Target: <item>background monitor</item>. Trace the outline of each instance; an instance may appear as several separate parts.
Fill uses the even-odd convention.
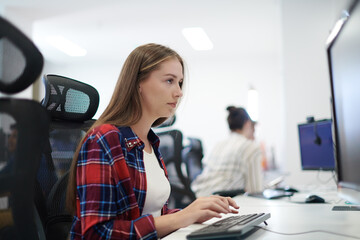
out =
[[[298,125],[299,138],[301,159],[301,166],[303,170],[335,170],[335,164],[333,143],[332,136],[332,126],[331,120],[323,120],[319,121],[301,124]]]
[[[327,47],[331,84],[333,113],[334,131],[334,138],[336,146],[335,156],[337,165],[338,185],[338,192],[341,197],[353,203],[360,203],[360,106],[360,9],[360,5],[359,1],[354,1],[336,24],[327,41]]]

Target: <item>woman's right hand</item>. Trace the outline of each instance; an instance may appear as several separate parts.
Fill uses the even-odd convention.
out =
[[[214,195],[207,197],[202,197],[197,199],[188,206],[182,210],[172,214],[163,215],[155,218],[155,227],[160,238],[180,228],[186,227],[194,223],[201,223],[215,217],[221,218],[221,213],[227,214],[228,213],[238,213],[236,209],[240,208],[231,197],[223,197]]]
[[[225,197],[213,195],[208,197],[202,197],[198,198],[188,206],[175,214],[179,214],[179,219],[184,227],[194,223],[201,223],[206,221],[214,217],[220,218],[222,213],[226,214],[229,213],[239,213],[234,209],[239,209],[239,207],[233,199],[229,197]]]

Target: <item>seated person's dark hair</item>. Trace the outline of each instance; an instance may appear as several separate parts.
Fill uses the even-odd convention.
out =
[[[241,107],[238,108],[233,106],[228,106],[227,109],[228,112],[229,110],[229,114],[227,119],[229,126],[230,130],[242,129],[244,125],[250,118],[251,121],[250,117],[245,109]]]

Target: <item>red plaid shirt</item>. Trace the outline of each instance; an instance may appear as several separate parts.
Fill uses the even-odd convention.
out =
[[[144,144],[133,132],[130,127],[118,127],[108,124],[104,124],[92,130],[88,135],[83,144],[79,153],[77,167],[77,187],[76,212],[70,234],[72,239],[158,239],[154,223],[154,219],[152,215],[142,215],[142,211],[144,206],[146,193],[146,177],[143,159],[143,154]],[[162,158],[158,150],[159,144],[159,139],[151,129],[147,136],[161,165],[167,177],[167,172]],[[169,210],[166,203],[162,210],[162,215],[177,212],[179,209]]]

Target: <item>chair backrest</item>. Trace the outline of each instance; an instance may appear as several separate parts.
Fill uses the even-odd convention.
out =
[[[184,147],[182,151],[183,162],[185,163],[186,167],[187,175],[191,182],[201,173],[203,169],[202,160],[204,155],[203,154],[203,149],[201,140],[197,138],[188,137],[184,142],[188,142],[184,145]]]
[[[182,144],[183,138],[181,131],[177,130],[166,130],[168,131],[156,132],[160,139],[160,151],[163,157],[167,170],[169,179],[171,186],[171,193],[169,201],[169,207],[181,208],[185,207],[195,199],[195,195],[191,189],[190,185],[190,181],[186,173],[185,166],[183,162],[182,154],[183,146]]]
[[[1,146],[4,150],[5,156],[2,160],[2,168],[0,171],[0,195],[7,204],[0,210],[0,222],[5,221],[0,227],[0,239],[42,239],[42,237],[38,235],[38,231],[43,231],[40,217],[34,202],[35,192],[35,184],[36,174],[39,166],[42,150],[46,143],[48,136],[49,119],[47,114],[41,106],[36,102],[28,100],[20,100],[0,99],[0,111],[1,131],[7,136],[7,144]],[[1,236],[4,234],[14,234],[17,236],[12,238],[12,235]],[[9,146],[12,142],[16,142],[15,146]]]
[[[39,214],[34,202],[36,173],[41,159],[41,153],[48,139],[49,119],[48,115],[44,108],[37,102],[31,100],[17,99],[3,96],[0,100],[0,239],[4,240],[11,239],[45,239],[43,227]],[[41,54],[32,42],[14,26],[4,18],[0,17],[0,92],[8,94],[17,93],[25,89],[33,83],[39,75],[42,69],[43,63],[43,58]]]
[[[43,78],[45,89],[45,96],[42,103],[51,114],[52,119],[55,120],[77,122],[83,122],[92,118],[95,114],[97,110],[99,102],[99,95],[96,89],[89,85],[73,79],[62,76],[51,74],[46,74]]]
[[[1,78],[0,85],[0,92],[11,94],[20,92],[32,84],[38,77],[41,72],[43,65],[43,57],[31,40],[26,37],[22,32],[9,22],[0,16],[0,53],[1,51],[0,60],[0,74]]]
[[[45,232],[48,239],[57,240],[66,240],[74,217],[68,213],[65,208],[66,191],[69,173],[69,169],[78,144],[94,122],[92,118],[96,112],[99,104],[99,95],[96,89],[89,85],[73,79],[57,75],[49,74],[43,76],[43,80],[45,87],[45,95],[42,104],[50,114],[51,118],[49,136],[49,148],[45,151],[46,159],[42,162],[44,163],[43,172],[54,172],[57,180],[52,186],[47,196],[47,215],[45,223]],[[48,182],[45,178],[41,182]]]

